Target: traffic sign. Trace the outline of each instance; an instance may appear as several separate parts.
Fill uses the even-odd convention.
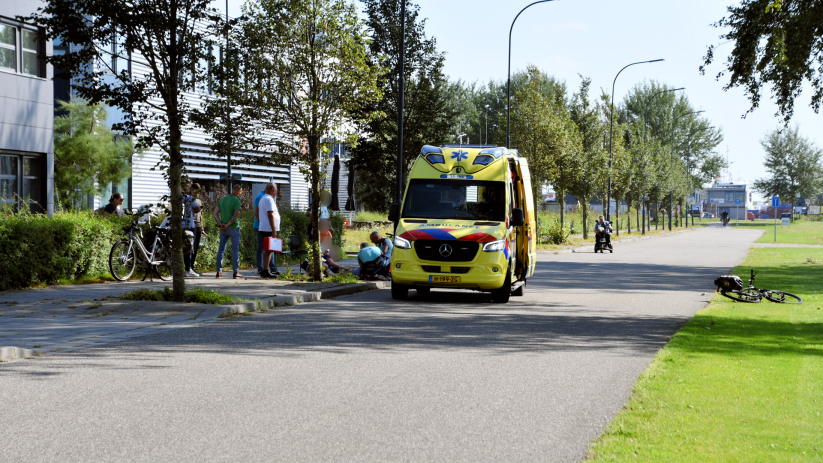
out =
[[[742,204],[741,203],[741,199],[740,198],[736,198],[735,200],[735,204],[738,205]]]
[[[649,201],[650,199],[650,197],[648,196],[643,196],[639,198],[642,201]]]
[[[779,195],[775,195],[772,199],[772,207],[779,207],[780,203],[780,199]]]

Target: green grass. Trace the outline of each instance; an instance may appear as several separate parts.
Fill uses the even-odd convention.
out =
[[[745,262],[733,272],[747,280],[750,267],[758,271],[756,286],[793,292],[804,298],[802,305],[775,304],[765,301],[759,304],[741,304],[716,295],[709,306],[695,315],[660,352],[635,385],[633,396],[602,436],[590,447],[590,461],[664,461],[668,462],[739,461],[823,461],[823,286],[823,266],[806,264],[808,260],[823,261],[823,249],[773,248],[753,248]]]
[[[195,287],[186,291],[185,302],[192,303],[222,305],[226,305],[249,300],[224,294],[214,290]],[[125,300],[173,302],[173,292],[170,287],[165,287],[161,290],[139,289],[120,296],[120,299]]]
[[[354,221],[365,221],[369,222],[378,221],[388,221],[388,213],[386,212],[362,211],[356,213]]]

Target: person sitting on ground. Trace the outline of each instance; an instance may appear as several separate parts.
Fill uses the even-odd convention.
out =
[[[324,274],[327,276],[331,276],[340,273],[340,272],[351,271],[351,269],[338,264],[334,261],[333,250],[335,255],[340,255],[339,248],[333,246],[331,237],[327,237],[321,244],[321,248],[323,249],[322,260],[321,264],[324,266]]]
[[[387,238],[382,237],[378,231],[373,231],[370,235],[370,239],[372,243],[380,249],[382,255],[390,260],[393,249],[393,244],[391,240]]]
[[[103,216],[115,214],[121,217],[125,212],[120,208],[124,201],[124,196],[120,192],[111,194],[109,202],[101,211]]]

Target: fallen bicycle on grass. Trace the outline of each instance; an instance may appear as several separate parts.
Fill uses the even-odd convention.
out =
[[[784,291],[770,290],[755,287],[754,282],[756,273],[752,268],[748,286],[744,287],[741,278],[735,275],[725,275],[718,278],[714,282],[717,287],[717,291],[724,296],[739,302],[754,303],[759,303],[764,298],[772,302],[779,303],[799,304],[803,302],[799,296]]]

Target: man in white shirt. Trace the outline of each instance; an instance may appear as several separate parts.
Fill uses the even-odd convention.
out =
[[[280,227],[280,217],[277,208],[275,198],[277,194],[277,186],[273,183],[268,183],[265,188],[263,196],[260,201],[256,210],[256,215],[259,222],[259,236],[261,241],[265,242],[264,240],[269,237],[276,238]],[[260,274],[262,278],[271,278],[276,277],[276,274],[271,273],[268,268],[264,268]],[[265,249],[262,262],[270,262],[273,252]]]

